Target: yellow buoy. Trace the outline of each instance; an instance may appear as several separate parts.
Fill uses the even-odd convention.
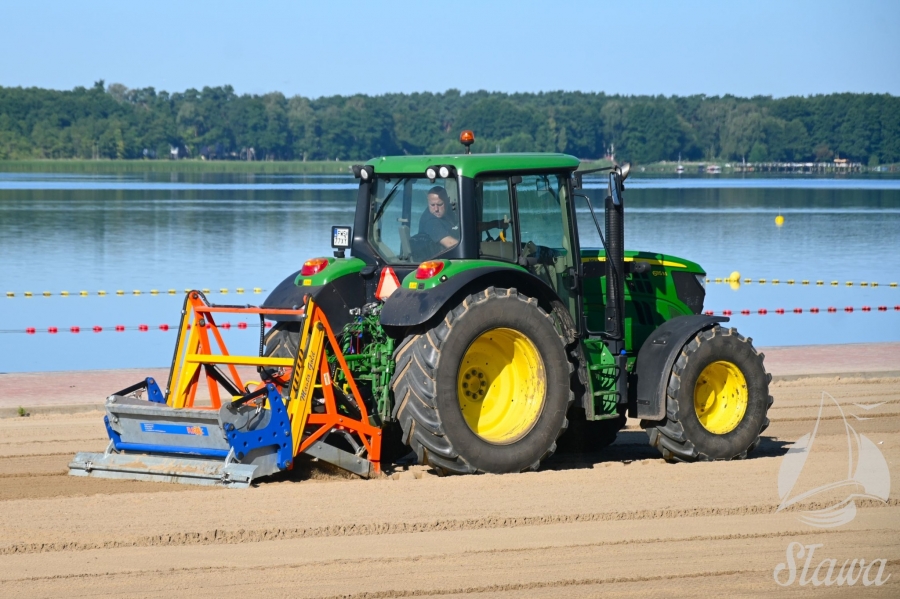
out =
[[[735,282],[735,281],[739,282],[741,277],[739,271],[734,271],[730,274],[729,278],[729,282]]]
[[[785,218],[780,214],[775,217],[775,223],[777,227],[779,227],[783,226]]]

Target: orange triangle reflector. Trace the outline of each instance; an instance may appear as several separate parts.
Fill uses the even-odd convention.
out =
[[[381,301],[386,300],[394,291],[400,287],[400,281],[391,267],[385,267],[382,270],[379,282],[375,294],[376,298]]]

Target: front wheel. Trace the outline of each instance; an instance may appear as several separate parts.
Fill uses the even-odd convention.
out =
[[[727,460],[745,458],[759,443],[760,435],[769,424],[767,412],[773,401],[767,389],[771,378],[763,367],[763,355],[756,351],[750,340],[740,335],[735,328],[724,329],[717,325],[710,329],[698,332],[682,349],[670,373],[666,401],[666,417],[661,421],[643,421],[642,425],[648,433],[651,445],[657,447],[667,461]]]
[[[429,331],[407,337],[395,353],[396,370],[392,383],[395,400],[395,415],[403,429],[403,441],[415,451],[420,463],[428,464],[445,473],[505,473],[534,469],[555,450],[556,439],[566,428],[566,413],[574,398],[570,384],[573,368],[567,357],[565,342],[557,331],[551,316],[539,307],[535,299],[519,295],[515,289],[489,289],[466,298]]]

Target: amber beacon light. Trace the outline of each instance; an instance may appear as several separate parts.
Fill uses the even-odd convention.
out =
[[[465,130],[460,133],[459,141],[465,146],[467,155],[471,153],[470,146],[475,142],[475,137],[473,131],[469,130]]]

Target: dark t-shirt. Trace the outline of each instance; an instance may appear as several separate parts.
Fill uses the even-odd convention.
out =
[[[458,226],[447,215],[441,219],[437,217],[429,211],[423,214],[420,220],[419,229],[419,233],[425,233],[435,242],[440,242],[440,240],[448,236],[458,240],[459,236]]]

